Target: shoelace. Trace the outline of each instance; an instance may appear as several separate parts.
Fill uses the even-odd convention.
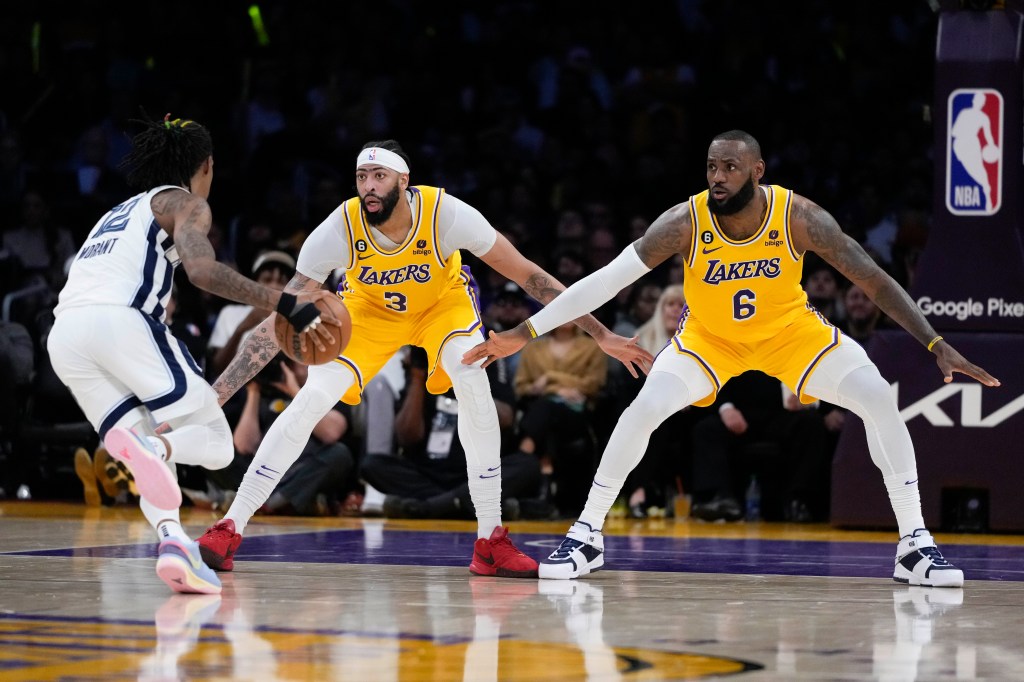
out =
[[[211,534],[220,539],[232,540],[235,534],[231,532],[228,528],[221,526],[216,526],[212,529]]]
[[[507,549],[518,555],[525,556],[522,551],[517,548],[506,535],[497,540],[493,542],[492,547],[497,545],[506,546],[507,544]]]
[[[951,566],[952,564],[945,559],[939,550],[935,547],[927,547],[919,549],[919,551],[926,556],[937,566]]]
[[[553,556],[561,559],[567,558],[573,550],[583,545],[584,543],[578,540],[568,537],[566,537],[559,546],[554,553]]]

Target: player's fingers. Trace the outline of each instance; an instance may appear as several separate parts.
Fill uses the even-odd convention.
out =
[[[308,336],[316,347],[317,351],[322,353],[326,352],[327,348],[320,336],[319,330],[319,326],[318,328],[309,332],[304,336]]]
[[[971,364],[964,369],[960,371],[975,379],[984,385],[992,387],[1000,386],[1001,384],[997,379],[981,368],[975,365]]]
[[[327,345],[333,346],[335,342],[335,337],[328,325],[324,324],[318,326],[316,332],[318,339],[322,341]]]
[[[630,360],[624,360],[623,363],[630,374],[633,378],[639,378],[636,370],[632,361]]]

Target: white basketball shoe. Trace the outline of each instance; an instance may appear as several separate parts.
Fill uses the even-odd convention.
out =
[[[897,550],[893,577],[895,581],[912,585],[939,587],[962,587],[964,580],[963,572],[946,560],[938,549],[930,532],[925,529],[916,529],[913,534],[904,536],[900,539]]]

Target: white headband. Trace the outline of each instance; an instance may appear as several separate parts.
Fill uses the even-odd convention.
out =
[[[396,171],[400,173],[409,173],[409,167],[403,158],[394,152],[380,148],[371,147],[362,150],[357,158],[357,168],[363,165],[370,164],[382,166]]]

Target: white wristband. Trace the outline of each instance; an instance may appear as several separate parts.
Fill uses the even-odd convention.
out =
[[[719,407],[718,411],[720,415],[727,409],[733,409],[735,408],[734,404],[730,402],[726,402]]]
[[[557,297],[529,319],[538,336],[558,327],[567,322],[578,318],[603,305],[622,289],[650,271],[640,258],[633,244],[629,244],[612,262],[577,282],[561,293]]]

